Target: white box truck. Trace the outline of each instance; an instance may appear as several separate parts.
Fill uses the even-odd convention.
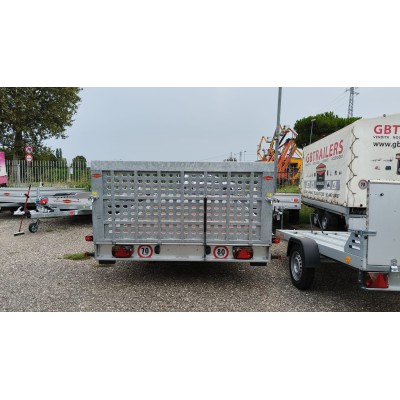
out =
[[[400,181],[400,113],[376,118],[361,119],[346,127],[308,146],[303,149],[303,170],[300,185],[302,203],[315,208],[316,212],[313,221],[315,225],[321,224],[324,230],[336,229],[341,222],[349,229],[365,229],[368,181],[376,180]]]

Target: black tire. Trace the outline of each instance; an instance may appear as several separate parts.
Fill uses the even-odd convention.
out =
[[[39,225],[38,222],[34,222],[34,223],[29,224],[29,227],[28,228],[31,233],[36,233],[38,230]]]
[[[338,224],[338,217],[337,215],[330,212],[326,211],[323,216],[321,220],[321,226],[324,231],[333,230],[337,228]]]
[[[315,209],[312,217],[312,221],[313,225],[319,228],[320,228],[320,224],[323,216],[324,214],[324,212],[320,210],[316,209]]]
[[[289,258],[289,271],[292,282],[295,287],[301,290],[306,290],[310,288],[313,282],[315,273],[315,268],[305,268],[305,261],[304,252],[302,246],[296,244],[291,248]]]
[[[297,224],[299,222],[300,216],[300,210],[289,210],[289,222],[292,223]]]

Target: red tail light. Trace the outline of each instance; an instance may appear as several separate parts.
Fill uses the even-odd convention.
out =
[[[253,258],[253,248],[251,247],[233,247],[233,255],[235,259],[249,259]]]
[[[127,245],[114,245],[112,248],[112,253],[113,257],[120,258],[128,258],[132,256],[133,252],[133,246]]]
[[[365,284],[366,288],[378,288],[385,289],[389,287],[388,280],[388,273],[377,273],[367,272],[365,278]]]
[[[281,239],[277,237],[275,237],[272,239],[272,243],[276,244],[280,243]]]
[[[85,237],[85,241],[90,242],[94,241],[93,240],[93,235],[86,235]]]
[[[44,197],[40,199],[39,202],[40,205],[43,206],[47,205],[48,201],[48,198]]]
[[[299,202],[299,198],[294,198],[294,202],[297,203]]]

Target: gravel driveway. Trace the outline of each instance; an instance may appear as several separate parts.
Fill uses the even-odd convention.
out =
[[[62,259],[65,254],[93,251],[93,245],[84,241],[84,236],[91,233],[91,220],[87,217],[62,218],[43,220],[37,233],[31,234],[24,223],[25,235],[14,237],[13,233],[18,230],[19,219],[4,211],[0,215],[0,311],[7,311],[400,311],[400,293],[390,292],[385,293],[365,292],[358,288],[356,272],[334,263],[324,263],[322,268],[317,271],[313,290],[303,293],[292,286],[287,269],[287,262],[285,258],[281,261],[275,260],[266,267],[250,267],[246,265],[201,263],[172,263],[164,264],[121,262],[113,266],[99,266],[94,259],[75,261]],[[274,254],[285,254],[286,243],[274,245]]]

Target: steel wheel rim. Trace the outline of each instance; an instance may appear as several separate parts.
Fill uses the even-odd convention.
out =
[[[298,252],[295,252],[292,257],[291,262],[291,270],[293,278],[297,281],[299,281],[301,277],[303,266],[302,258]]]

